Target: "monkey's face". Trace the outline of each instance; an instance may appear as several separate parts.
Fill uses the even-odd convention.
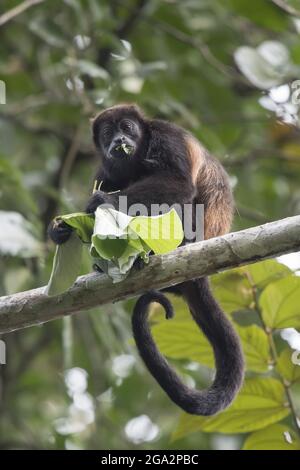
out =
[[[98,145],[100,148],[105,159],[123,160],[131,160],[135,155],[141,141],[142,135],[142,131],[138,121],[130,117],[123,117],[115,121],[110,121],[108,120],[101,123],[97,130]]]

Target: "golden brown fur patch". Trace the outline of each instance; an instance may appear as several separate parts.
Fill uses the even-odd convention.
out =
[[[205,239],[211,238],[222,235],[230,231],[233,215],[233,211],[234,203],[227,173],[217,159],[210,155],[195,138],[189,135],[186,139],[187,145],[191,162],[192,180],[197,189],[197,194],[195,200],[195,204],[204,204],[204,224],[205,222],[204,233]]]
[[[200,168],[203,163],[204,159],[204,152],[205,152],[200,145],[200,143],[192,136],[187,136],[186,139],[185,139],[191,164],[191,171],[193,184],[196,185],[198,175]]]

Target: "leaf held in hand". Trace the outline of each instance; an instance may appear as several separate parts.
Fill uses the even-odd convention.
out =
[[[83,246],[82,242],[76,233],[72,233],[68,241],[65,243],[56,247],[56,251],[53,263],[53,267],[49,281],[44,293],[50,296],[61,294],[73,285],[80,272]]]

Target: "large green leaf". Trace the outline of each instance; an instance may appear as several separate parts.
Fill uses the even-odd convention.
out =
[[[218,274],[211,277],[211,283],[214,290],[214,293],[223,309],[228,313],[232,313],[241,310],[252,308],[254,307],[253,291],[251,285],[252,283],[259,288],[263,288],[266,284],[291,274],[291,270],[290,269],[274,260],[266,260],[264,261]],[[248,278],[249,275],[251,279],[251,284]]]
[[[146,243],[155,254],[164,254],[176,249],[181,243],[183,239],[183,230],[181,221],[175,209],[172,210],[162,215],[150,217],[139,216],[133,218],[129,225],[132,230]]]
[[[241,340],[243,349],[245,355],[247,370],[250,370],[258,372],[266,372],[268,369],[271,360],[270,355],[270,351],[268,339],[266,334],[261,328],[256,325],[252,325],[247,327],[236,327],[236,328]]]
[[[253,292],[248,280],[243,272],[239,269],[235,269],[212,276],[211,281],[214,293],[222,308],[228,313],[232,313],[241,310],[249,309],[253,304]]]
[[[214,367],[214,361],[212,349],[208,341],[204,335],[193,321],[187,321],[165,320],[156,325],[151,329],[155,340],[161,352],[168,357],[174,359],[189,359],[200,363],[210,367]]]
[[[293,429],[288,426],[281,424],[274,424],[266,428],[255,432],[250,435],[245,441],[243,446],[243,450],[300,450],[300,439],[296,434]]]
[[[165,253],[174,249],[180,244],[183,238],[182,225],[178,215],[174,209],[167,213],[156,217],[132,217],[112,209],[98,207],[95,216],[84,213],[74,213],[57,217],[73,228],[80,239],[85,243],[91,243],[91,254],[101,269],[109,275],[114,282],[120,282],[127,276],[134,262],[140,256],[147,263],[148,253],[152,250],[157,254]],[[78,245],[72,256],[72,243],[67,242],[62,249],[57,249],[49,286],[47,292],[51,294],[61,292],[72,285],[77,276],[80,269],[80,258],[77,257]],[[66,266],[65,273],[61,263],[65,256],[66,251],[72,259],[76,255],[76,268],[74,276],[71,276]],[[59,287],[59,282],[65,287],[62,291]]]
[[[162,254],[174,250],[181,242],[183,238],[183,234],[182,225],[178,215],[174,209],[167,213],[159,216],[151,217],[141,217],[143,216],[132,217],[112,209],[103,209],[99,207],[96,212],[95,217],[95,223],[92,241],[91,254],[95,257],[99,257],[107,261],[105,264],[101,263],[101,267],[112,278],[114,282],[120,282],[127,275],[135,260],[140,255],[146,262],[148,254],[152,249],[155,254]]]
[[[174,320],[166,321],[164,318],[161,322],[153,326],[152,332],[156,342],[161,352],[168,357],[174,359],[187,359],[195,361],[210,367],[214,367],[214,359],[211,346],[202,332],[192,320]],[[240,337],[245,356],[247,369],[258,372],[266,372],[270,363],[269,346],[267,336],[263,330],[255,325],[247,327],[240,327],[234,325]]]
[[[285,402],[285,394],[283,385],[277,380],[273,378],[255,378],[246,380],[244,386],[234,402],[227,410],[211,417],[197,417],[187,414],[183,414],[180,419],[178,426],[172,438],[177,439],[196,431],[228,433],[244,433],[253,431],[264,428],[269,425],[277,422],[289,415],[290,411]]]
[[[121,212],[110,209],[103,209],[98,207],[95,216],[95,224],[92,238],[91,255],[97,259],[97,263],[105,273],[110,276],[114,283],[122,281],[128,274],[134,262],[139,256],[147,260],[147,253],[151,250],[145,246],[141,238],[132,231],[129,225],[133,218]]]
[[[300,278],[292,275],[270,284],[265,288],[260,297],[259,302],[262,312],[263,319],[266,325],[271,328],[284,328],[291,327],[295,328],[300,327],[300,312],[299,308],[300,302]]]
[[[74,282],[80,273],[83,244],[75,232],[74,232],[66,243],[63,244],[56,247],[56,251],[53,263],[52,272],[47,286],[44,292],[48,295],[57,295],[67,290]]]
[[[276,280],[289,275],[293,272],[286,266],[280,263],[273,259],[256,263],[240,268],[242,272],[248,272],[251,277],[252,282],[258,287],[261,288],[265,287],[268,283],[276,281]]]
[[[277,361],[276,368],[277,370],[283,378],[287,380],[288,382],[293,383],[297,381],[300,381],[300,368],[299,364],[294,364],[292,360],[292,356],[293,352],[290,348],[285,348],[281,353]]]

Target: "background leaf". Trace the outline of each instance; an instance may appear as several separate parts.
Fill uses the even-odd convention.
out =
[[[265,372],[268,370],[271,359],[270,355],[270,351],[268,339],[266,333],[259,327],[255,325],[253,325],[246,327],[239,327],[235,326],[241,340],[243,351],[245,355],[247,370],[250,370],[258,372]]]
[[[285,328],[292,327],[296,328],[300,326],[299,301],[300,303],[300,281],[299,277],[293,276],[289,276],[285,278],[270,284],[265,288],[260,297],[259,302],[262,312],[263,319],[266,325],[271,328]]]
[[[290,427],[282,424],[274,424],[264,429],[253,433],[244,441],[243,450],[300,450],[300,439]]]
[[[209,367],[214,367],[214,362],[212,349],[208,341],[203,334],[198,328],[194,322],[190,321],[185,321],[167,320],[169,321],[162,322],[152,328],[152,332],[155,340],[161,352],[169,358],[178,359],[188,359],[196,361]]]
[[[287,380],[288,382],[293,383],[297,381],[300,381],[300,368],[299,364],[294,364],[292,361],[292,356],[293,352],[290,348],[285,348],[280,354],[276,364],[276,368],[277,370],[283,378]]]
[[[214,360],[211,346],[202,332],[192,320],[171,320],[167,321],[163,319],[160,323],[153,326],[152,331],[155,340],[161,352],[166,356],[173,359],[183,359],[195,361],[212,368],[214,367]],[[268,339],[265,333],[262,329],[255,325],[247,327],[240,327],[234,325],[240,337],[246,361],[247,369],[258,372],[267,372],[270,360]]]
[[[251,279],[256,286],[260,288],[264,287],[271,282],[276,281],[276,280],[292,274],[292,271],[286,266],[282,264],[275,260],[271,259],[260,262],[241,268],[242,272],[249,272]]]
[[[42,247],[40,242],[34,237],[32,232],[34,231],[32,224],[25,220],[21,214],[14,212],[4,211],[0,211],[0,224],[1,228],[0,233],[0,254],[5,255],[18,256],[22,258],[40,256]]]
[[[253,295],[251,287],[248,280],[242,271],[237,269],[229,271],[212,276],[211,281],[214,293],[216,296],[222,308],[228,313],[232,313],[241,310],[247,309],[253,307]]]
[[[244,433],[264,428],[270,424],[275,423],[280,420],[289,415],[289,410],[285,404],[284,388],[278,380],[271,378],[255,378],[247,380],[238,396],[232,405],[226,410],[216,416],[208,417],[197,417],[185,414],[181,416],[178,427],[173,434],[173,438],[177,439],[189,433],[202,430],[206,432],[237,433]]]

